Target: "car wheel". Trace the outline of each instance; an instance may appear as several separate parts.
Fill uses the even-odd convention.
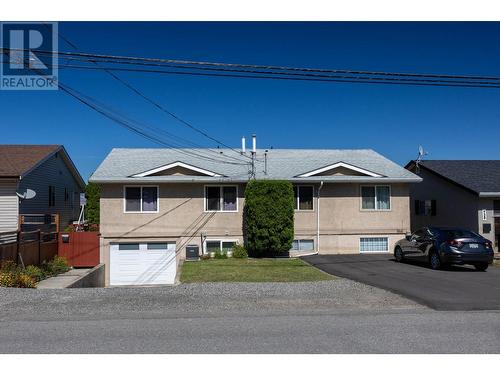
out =
[[[441,268],[442,264],[438,254],[436,251],[432,251],[429,257],[429,263],[431,268],[435,270],[437,270]]]
[[[403,262],[404,260],[404,256],[402,250],[398,245],[395,249],[394,254],[396,262]]]
[[[488,263],[480,263],[482,264],[478,264],[474,265],[475,269],[478,271],[485,271],[488,267],[489,266]]]

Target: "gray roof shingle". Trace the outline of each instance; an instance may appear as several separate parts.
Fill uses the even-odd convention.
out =
[[[425,160],[421,162],[424,167],[462,186],[479,194],[486,192],[496,193],[500,192],[500,160]]]
[[[270,149],[267,154],[268,165],[267,174],[264,174],[264,150],[257,150],[256,177],[262,179],[282,179],[294,181],[303,180],[309,181],[320,180],[327,182],[348,182],[382,180],[397,182],[420,182],[420,178],[414,174],[370,149],[347,150],[301,149]],[[224,164],[179,152],[179,149],[168,149],[159,148],[139,149],[114,148],[108,155],[92,175],[88,181],[101,183],[112,182],[147,182],[224,181],[248,181],[250,165],[240,165]],[[223,175],[225,177],[181,176],[132,177],[130,176],[178,161]],[[343,162],[381,175],[384,177],[345,176],[297,177],[298,175],[330,165],[338,162]],[[202,153],[221,160],[234,161],[211,153],[207,154],[207,149],[180,149],[182,151]],[[238,157],[236,153],[227,150],[211,149],[218,152],[223,152],[227,155]]]

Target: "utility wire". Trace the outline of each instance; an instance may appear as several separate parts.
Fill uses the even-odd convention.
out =
[[[137,63],[125,63],[127,64],[153,66],[168,68],[182,69],[205,70],[220,72],[219,74],[204,74],[193,72],[179,72],[168,70],[162,70],[127,68],[106,67],[101,69],[135,72],[179,74],[204,75],[210,76],[235,77],[249,78],[253,76],[256,78],[268,78],[279,79],[273,75],[284,76],[281,79],[292,79],[295,77],[300,77],[303,79],[296,79],[294,80],[326,81],[356,83],[354,82],[369,83],[374,83],[393,82],[411,85],[415,84],[433,86],[448,86],[471,87],[485,87],[500,88],[500,82],[454,80],[398,78],[390,77],[374,77],[347,75],[349,76],[302,73],[268,72],[252,70],[232,69],[225,69],[201,67],[169,66],[159,64]],[[88,69],[92,68],[84,65],[77,65],[65,64],[63,68]],[[119,64],[123,64],[117,61],[105,60],[104,62]],[[93,62],[97,60],[76,60],[80,62]],[[232,74],[233,73],[246,73],[244,74]],[[224,74],[229,71],[231,74]],[[303,77],[314,79],[304,79]]]
[[[350,70],[342,69],[330,69],[293,67],[285,66],[262,65],[242,64],[198,61],[154,58],[137,57],[81,53],[63,52],[41,51],[36,52],[71,56],[75,56],[95,58],[105,59],[138,61],[157,62],[169,64],[196,65],[253,69],[275,70],[298,71],[316,72],[323,73],[371,75],[414,77],[442,78],[455,79],[490,80],[496,80],[500,81],[500,77],[496,76],[479,76],[448,74],[411,73],[376,71]]]
[[[197,153],[196,150],[190,149],[184,149],[175,147],[170,143],[164,141],[153,135],[148,134],[147,132],[137,126],[115,114],[110,110],[100,106],[97,101],[78,91],[60,82],[57,84],[61,90],[85,105],[123,127],[159,145],[170,148],[178,152],[188,156],[206,160],[216,163],[239,165],[249,165],[245,162],[238,163],[219,159],[215,159],[202,154]]]
[[[107,68],[107,70],[144,73],[154,73],[180,75],[202,76],[219,77],[242,78],[280,80],[305,81],[344,83],[387,84],[399,85],[422,86],[449,87],[474,88],[492,88],[496,89],[500,88],[500,84],[488,83],[487,84],[476,82],[450,81],[447,83],[432,83],[416,80],[399,80],[401,79],[390,80],[383,78],[373,78],[369,79],[357,78],[353,79],[335,78],[322,78],[304,77],[282,76],[273,76],[271,72],[266,75],[244,74],[214,73],[208,73],[164,70],[125,68]],[[88,70],[98,70],[103,68],[78,65],[64,65],[63,69],[70,68]]]
[[[59,81],[58,86],[62,91],[76,99],[78,101],[130,131],[153,142],[162,146],[167,147],[178,152],[191,157],[195,157],[217,163],[237,165],[248,166],[250,164],[246,162],[242,163],[239,163],[216,159],[199,154],[191,149],[183,149],[174,147],[169,143],[162,140],[155,136],[149,134],[139,127],[135,125],[129,120],[120,118],[120,115],[114,114],[112,110],[108,109],[96,100],[66,85]],[[38,69],[32,68],[27,68],[38,75],[44,76]]]
[[[500,77],[490,77],[446,75],[412,74],[400,73],[378,72],[366,72],[360,71],[364,74],[370,74],[375,75],[383,73],[384,77],[374,76],[345,76],[304,73],[268,72],[251,70],[211,68],[209,67],[195,67],[177,66],[153,64],[167,68],[208,69],[217,71],[217,73],[183,72],[167,70],[112,68],[97,68],[109,71],[113,70],[120,71],[155,73],[190,75],[231,77],[236,78],[255,78],[288,80],[334,82],[343,83],[365,83],[431,86],[461,87],[468,88],[500,88]],[[120,61],[109,60],[110,58],[155,61],[186,63],[192,63],[192,61],[124,57],[120,56],[104,55],[95,55],[78,53],[60,52],[65,58],[80,59],[81,62],[94,62],[97,60],[91,60],[87,58],[82,58],[81,55],[88,56],[105,57],[111,62],[120,64]],[[249,66],[256,67],[288,69],[288,67],[261,66],[244,64],[208,63],[212,65],[241,66],[245,67]],[[97,69],[94,67],[67,64],[63,68],[90,69]],[[446,77],[446,80],[438,79],[406,78],[400,76],[423,77]],[[293,68],[293,70],[304,70],[313,71],[319,69],[303,68]],[[320,69],[324,71],[340,72],[341,70],[332,70]],[[149,64],[151,63],[131,62],[134,64]],[[489,82],[485,79],[499,80],[494,82]],[[342,70],[344,72],[360,72],[358,71],[352,71]],[[199,64],[207,64],[203,62],[196,62]],[[390,74],[394,77],[385,77]],[[483,80],[479,82],[470,80]],[[70,54],[70,58],[65,56]],[[275,77],[276,74],[281,76]],[[462,79],[470,79],[465,81]],[[449,80],[452,78],[456,80]]]
[[[114,79],[119,82],[140,97],[151,104],[164,113],[170,116],[179,122],[197,132],[223,146],[235,152],[240,156],[243,156],[249,158],[247,155],[241,155],[241,152],[231,147],[211,136],[206,132],[198,128],[186,121],[181,118],[158,103],[144,94],[139,90],[129,83],[112,72],[106,68],[101,68]],[[77,51],[81,50],[76,45],[58,31],[58,36],[71,47]],[[232,157],[223,153],[222,156],[235,160],[239,161],[243,160],[240,158]],[[92,62],[97,66],[99,66],[97,61]],[[207,151],[216,152],[207,148]]]

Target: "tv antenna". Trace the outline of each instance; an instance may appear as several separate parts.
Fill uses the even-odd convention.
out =
[[[417,158],[415,162],[416,166],[416,172],[419,173],[420,171],[420,164],[424,156],[428,155],[428,152],[424,150],[423,146],[421,145],[419,145],[418,150],[418,154]]]

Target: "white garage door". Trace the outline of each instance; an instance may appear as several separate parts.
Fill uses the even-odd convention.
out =
[[[110,249],[110,285],[138,285],[161,284],[174,284],[176,273],[176,260],[175,243],[123,243],[121,244],[111,244]]]

